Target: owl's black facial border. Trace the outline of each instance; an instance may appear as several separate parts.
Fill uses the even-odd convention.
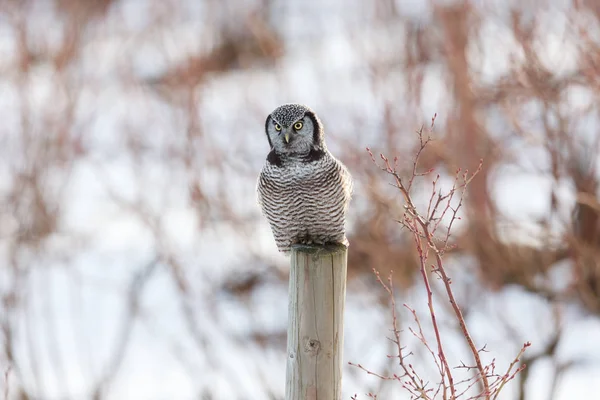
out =
[[[270,148],[273,148],[273,145],[270,137],[269,136],[269,124],[273,122],[274,122],[271,116],[272,115],[269,115],[266,120],[265,125],[265,133],[267,137]]]
[[[272,149],[269,153],[267,157],[267,161],[271,164],[278,167],[281,167],[282,165],[281,159],[274,149]]]
[[[309,153],[304,160],[304,162],[312,162],[321,160],[325,155],[325,151],[319,148],[313,148]]]
[[[321,123],[316,116],[312,111],[306,111],[304,116],[306,119],[306,117],[310,118],[313,124],[314,129],[313,132],[313,144],[320,147],[322,142],[322,128],[323,130]]]

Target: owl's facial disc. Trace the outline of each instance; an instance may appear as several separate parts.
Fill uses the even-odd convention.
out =
[[[292,141],[296,140],[295,136],[301,133],[301,131],[304,125],[303,118],[300,118],[302,119],[296,121],[292,126],[283,128],[283,137],[286,145],[290,145]]]
[[[316,146],[321,147],[325,145],[322,142],[322,129],[318,119],[314,113],[308,107],[297,104],[285,104],[274,110],[268,117],[266,123],[266,130],[268,139],[272,149],[279,154],[302,155],[309,154]]]
[[[270,137],[274,147],[278,151],[285,153],[290,153],[301,154],[309,152],[312,147],[312,133],[313,125],[309,118],[301,114],[297,119],[289,121],[281,122],[271,116],[270,129],[272,133]]]

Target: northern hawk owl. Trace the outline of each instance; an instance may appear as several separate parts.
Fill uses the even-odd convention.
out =
[[[270,148],[266,161],[259,176],[257,186],[258,201],[264,214],[269,222],[279,251],[288,252],[293,244],[348,244],[345,234],[345,219],[352,191],[352,178],[346,167],[329,152],[325,144],[323,126],[317,115],[308,107],[298,104],[285,104],[275,109],[266,119],[265,129]]]

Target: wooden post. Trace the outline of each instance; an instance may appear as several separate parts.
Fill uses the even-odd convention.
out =
[[[291,267],[289,281],[289,306],[287,347],[286,400],[341,400],[344,312],[347,265],[347,247],[341,246],[293,246],[291,253]]]

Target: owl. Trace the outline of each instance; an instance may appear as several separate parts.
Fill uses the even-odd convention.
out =
[[[257,183],[258,202],[271,227],[277,247],[281,252],[288,253],[293,244],[339,244],[348,245],[345,233],[345,221],[352,190],[352,178],[346,167],[329,152],[325,144],[323,125],[314,111],[304,105],[296,104],[285,104],[275,109],[266,119],[265,129],[270,149]]]

